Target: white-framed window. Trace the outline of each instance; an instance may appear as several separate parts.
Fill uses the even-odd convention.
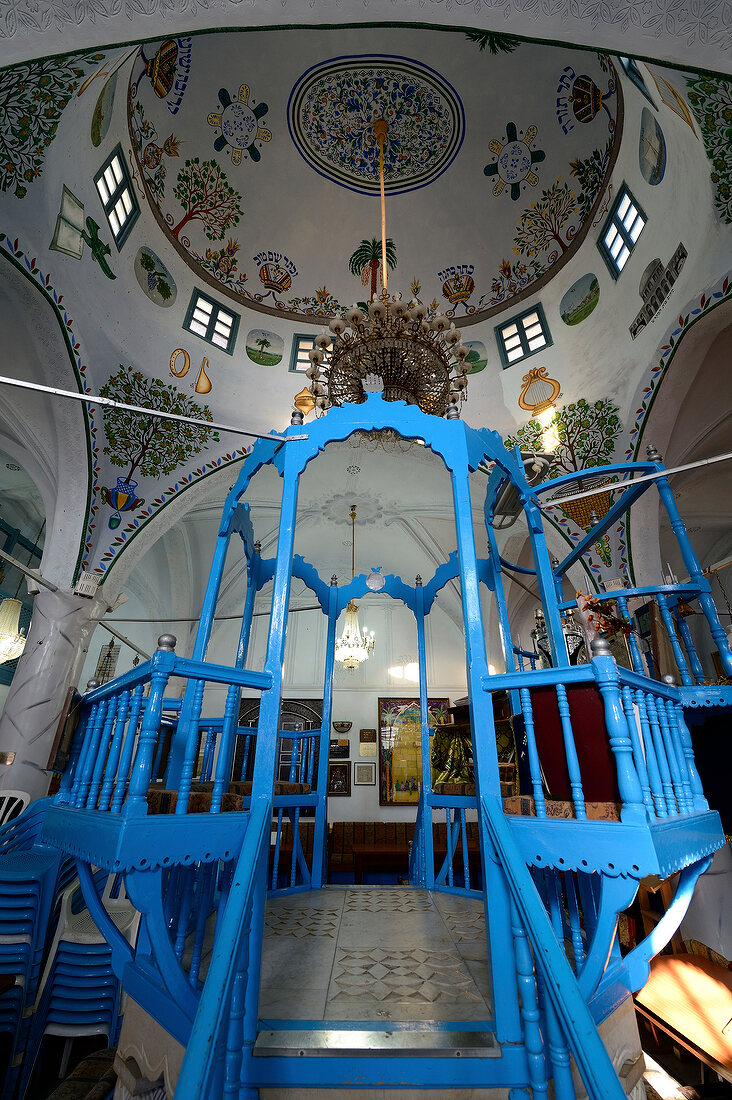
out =
[[[131,179],[123,153],[121,145],[118,145],[93,179],[118,250],[121,249],[140,213],[140,208],[134,193]]]
[[[552,345],[552,340],[541,304],[536,306],[495,327],[496,338],[502,363],[504,369]]]
[[[184,323],[184,328],[229,354],[233,354],[239,322],[239,315],[224,307],[213,299],[196,289],[191,298]]]
[[[623,184],[604,226],[598,243],[598,247],[613,277],[617,279],[625,266],[647,222],[647,218],[625,184]]]

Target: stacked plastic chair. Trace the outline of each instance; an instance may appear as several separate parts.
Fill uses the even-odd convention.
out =
[[[63,1036],[67,1040],[59,1073],[63,1079],[74,1038],[91,1035],[106,1035],[109,1047],[117,1044],[121,1022],[120,1007],[120,985],[112,970],[111,949],[90,917],[77,879],[63,892],[58,922],[30,1019],[18,1096],[33,1097],[32,1078],[45,1035]],[[122,891],[114,896],[119,887],[118,876],[103,877],[100,885],[105,884],[102,902],[118,929],[131,943],[135,942],[140,915]]]

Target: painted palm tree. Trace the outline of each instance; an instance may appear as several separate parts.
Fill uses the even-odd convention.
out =
[[[381,241],[376,238],[368,240],[363,240],[351,256],[349,262],[349,269],[352,274],[361,277],[362,285],[367,286],[370,280],[370,301],[375,298],[377,291],[377,278],[381,263]],[[391,238],[386,238],[386,261],[389,268],[393,270],[397,264],[395,244]]]
[[[264,356],[264,352],[266,348],[271,346],[270,342],[266,336],[262,336],[255,341],[255,343],[260,349],[259,357],[261,362]]]

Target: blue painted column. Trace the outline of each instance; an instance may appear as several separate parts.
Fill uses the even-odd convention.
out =
[[[542,513],[533,496],[527,492],[524,498],[524,507],[535,565],[537,582],[543,608],[553,667],[570,667],[557,601],[554,575],[546,543],[543,527]]]
[[[498,615],[498,623],[505,663],[505,669],[508,674],[517,670],[516,656],[513,651],[513,643],[511,635],[507,604],[500,563],[500,557],[495,533],[491,525],[487,523],[486,527],[489,553],[489,561],[494,583],[494,590]]]
[[[425,885],[427,889],[434,889],[434,862],[431,793],[431,743],[429,727],[425,631],[424,592],[421,577],[417,576],[415,583],[415,613],[417,629],[421,733],[422,779],[420,791],[421,813],[416,816],[422,831],[422,837],[415,836],[413,843],[420,846],[425,859]]]
[[[257,548],[260,544],[256,543],[254,556],[247,563],[247,591],[241,629],[237,648],[236,667],[240,669],[245,667],[250,639],[255,600],[258,589],[258,576],[261,559]]]
[[[229,529],[230,513],[225,510],[219,530],[208,580],[192,655],[192,660],[204,661],[210,636],[229,543]],[[171,743],[166,775],[166,780],[169,787],[178,787],[188,738],[189,728],[194,711],[197,682],[189,680],[186,686],[177,727]]]
[[[460,569],[460,585],[465,635],[467,676],[477,798],[493,795],[500,800],[500,784],[491,695],[483,690],[482,678],[488,674],[469,481],[469,467],[465,425],[452,423],[451,428],[450,466]],[[506,881],[481,818],[481,854],[486,925],[491,963],[491,977],[496,1019],[496,1036],[499,1042],[522,1042],[523,1032],[518,1003],[511,905]]]
[[[698,587],[699,593],[698,599],[709,624],[711,633],[719,652],[724,671],[727,676],[732,676],[732,652],[719,618],[711,593],[710,583],[703,574],[699,561],[688,537],[685,525],[679,513],[668,479],[664,476],[656,481],[660,497],[668,515],[672,530],[677,539],[684,563],[690,578],[691,583]],[[649,458],[654,458],[653,454],[649,452]],[[659,469],[664,468],[659,463]]]
[[[323,704],[316,790],[318,794],[315,816],[312,875],[312,889],[318,889],[324,884],[327,874],[327,782],[330,731],[331,721],[336,627],[339,613],[337,578],[332,576],[328,597],[328,618],[323,690]]]
[[[268,641],[264,667],[272,674],[272,687],[262,692],[261,698],[252,786],[251,809],[272,804],[282,687],[286,631],[291,582],[291,575],[300,467],[299,443],[287,443],[284,455],[283,485]],[[259,861],[253,895],[249,950],[249,972],[245,1005],[244,1044],[253,1044],[256,1038],[261,958],[266,891],[267,856]]]

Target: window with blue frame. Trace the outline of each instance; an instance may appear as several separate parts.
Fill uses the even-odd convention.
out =
[[[625,184],[623,184],[603,228],[600,238],[597,243],[600,251],[613,277],[617,279],[625,266],[647,222],[646,216]]]
[[[119,144],[93,179],[118,250],[121,249],[140,213],[140,209],[134,193],[128,168],[122,152]]]
[[[512,318],[503,324],[496,326],[495,331],[499,352],[504,369],[550,346],[553,343],[541,304],[537,304],[529,310]]]
[[[233,354],[240,319],[238,315],[227,309],[213,299],[196,289],[191,298],[183,327],[207,342],[219,348],[229,354]]]
[[[304,373],[308,369],[311,364],[309,357],[310,351],[314,350],[315,344],[315,335],[311,334],[294,334],[293,339],[292,350],[289,368],[289,372]]]

